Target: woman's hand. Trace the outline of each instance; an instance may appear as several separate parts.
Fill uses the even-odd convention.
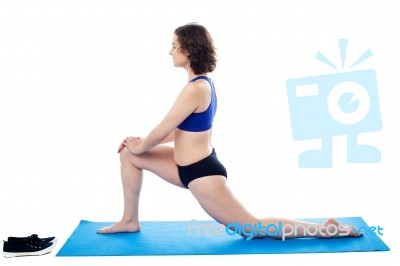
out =
[[[139,149],[138,148],[140,144],[141,144],[143,140],[141,137],[137,137],[129,136],[130,137],[126,137],[119,147],[118,152],[119,153],[126,147],[132,154],[136,154],[136,155],[141,153]]]

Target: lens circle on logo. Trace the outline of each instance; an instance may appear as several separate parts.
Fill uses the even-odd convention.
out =
[[[358,83],[349,81],[345,81],[347,82],[342,82],[333,87],[328,96],[327,100],[327,104],[328,110],[332,117],[338,122],[342,124],[355,124],[363,120],[367,115],[370,109],[370,98],[368,93],[365,88]],[[344,97],[349,96],[351,97]]]

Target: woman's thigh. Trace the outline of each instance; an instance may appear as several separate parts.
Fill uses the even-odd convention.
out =
[[[159,145],[140,155],[133,155],[125,147],[121,152],[121,162],[124,160],[128,160],[137,168],[149,171],[160,177],[166,181],[170,183],[180,187],[184,187],[181,182],[178,173],[178,169],[174,159],[174,151],[173,147],[168,146],[164,145]]]
[[[251,214],[240,202],[233,194],[227,185],[225,176],[208,176],[196,179],[189,184],[189,189],[202,207],[210,216],[218,222],[226,225],[237,222],[240,224],[244,224],[248,223],[252,224],[257,223],[258,219]]]

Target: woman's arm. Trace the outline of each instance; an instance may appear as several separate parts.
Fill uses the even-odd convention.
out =
[[[174,131],[172,131],[163,141],[162,140],[160,144],[162,144],[169,143],[174,141]]]
[[[134,154],[141,154],[147,151],[161,143],[164,143],[168,141],[173,133],[174,129],[186,118],[200,106],[204,91],[202,87],[198,87],[195,83],[188,83],[183,89],[175,101],[175,102],[167,114],[162,120],[144,139],[126,138],[123,144],[125,146]]]

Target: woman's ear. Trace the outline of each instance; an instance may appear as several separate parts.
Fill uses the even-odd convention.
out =
[[[189,55],[188,51],[180,47],[180,49],[179,47],[177,51],[185,55],[185,56],[189,56]]]

